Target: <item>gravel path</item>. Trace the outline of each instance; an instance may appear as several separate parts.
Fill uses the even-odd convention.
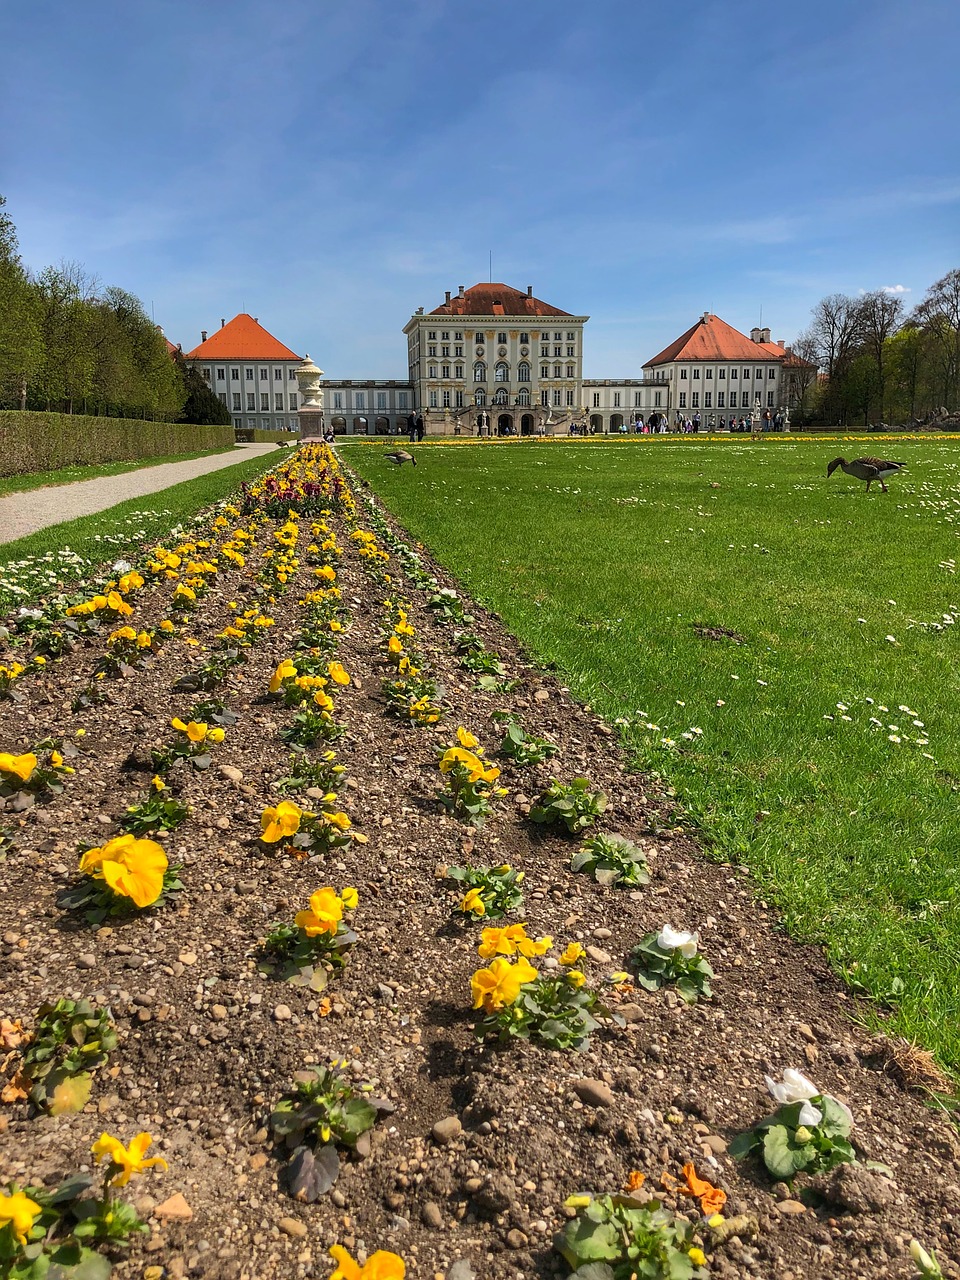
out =
[[[0,544],[12,541],[47,527],[105,510],[129,499],[149,495],[178,484],[270,452],[277,452],[276,444],[244,444],[230,451],[187,461],[161,464],[110,476],[13,494],[0,498]]]

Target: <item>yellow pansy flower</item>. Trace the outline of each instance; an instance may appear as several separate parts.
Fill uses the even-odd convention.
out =
[[[344,903],[333,888],[325,887],[313,893],[309,900],[309,909],[296,913],[295,923],[310,938],[326,933],[335,935],[343,915]]]
[[[129,898],[141,909],[154,903],[162,892],[164,875],[168,868],[168,859],[162,847],[155,841],[135,837],[129,833],[113,838],[102,846],[89,850],[81,857],[79,870],[103,880],[114,893]]]
[[[537,972],[522,955],[514,964],[504,957],[497,956],[488,967],[475,972],[471,980],[474,1010],[481,1008],[487,1013],[495,1012],[516,1002],[522,986],[537,979]]]
[[[459,906],[459,910],[464,913],[473,913],[483,917],[486,913],[486,908],[481,895],[481,890],[478,888],[471,888],[462,899]]]
[[[105,1133],[90,1148],[98,1163],[106,1156],[110,1163],[118,1168],[118,1172],[109,1179],[111,1185],[119,1187],[127,1184],[132,1175],[150,1167],[159,1166],[166,1170],[168,1166],[166,1161],[160,1157],[144,1158],[145,1152],[153,1141],[151,1135],[142,1131],[131,1140],[127,1148],[119,1140]]]
[[[24,782],[28,781],[38,764],[38,757],[32,753],[15,756],[9,753],[0,752],[0,773],[8,773],[17,776]]]
[[[332,661],[327,665],[327,670],[330,677],[337,684],[346,686],[350,684],[350,676],[340,662]]]
[[[261,816],[262,833],[261,840],[266,843],[275,843],[292,835],[298,831],[304,812],[292,801],[281,801],[277,806],[264,809]]]
[[[10,1194],[0,1193],[0,1224],[11,1222],[15,1239],[22,1245],[26,1244],[35,1219],[42,1213],[41,1207],[22,1192]]]
[[[584,985],[586,981],[585,975],[580,971],[576,969],[567,969],[565,976],[567,981],[576,988],[578,989]]]
[[[339,1265],[329,1280],[404,1280],[407,1271],[403,1259],[391,1252],[379,1250],[370,1256],[362,1268],[357,1264],[346,1249],[338,1245],[333,1245],[328,1252]]]
[[[460,726],[457,730],[457,737],[458,741],[462,747],[468,750],[474,750],[479,746],[479,742],[477,738],[464,727]]]
[[[582,958],[585,953],[584,947],[578,942],[570,942],[562,953],[559,958],[559,964],[566,966],[571,966],[575,964]]]
[[[279,691],[285,680],[297,677],[298,672],[296,667],[291,659],[285,659],[276,668],[269,684],[269,692],[274,693]]]

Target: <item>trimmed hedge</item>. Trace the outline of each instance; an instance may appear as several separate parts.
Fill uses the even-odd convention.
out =
[[[68,466],[135,460],[217,448],[230,449],[235,441],[231,425],[198,425],[122,419],[50,412],[9,410],[0,412],[0,477],[56,470]]]
[[[242,443],[281,443],[298,442],[300,438],[299,432],[277,431],[249,428],[235,428],[235,441]]]

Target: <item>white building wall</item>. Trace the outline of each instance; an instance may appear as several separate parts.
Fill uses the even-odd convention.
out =
[[[273,360],[216,359],[194,359],[186,362],[197,367],[207,384],[230,410],[235,427],[277,431],[298,431],[297,411],[300,405],[299,390],[295,374],[296,362]]]

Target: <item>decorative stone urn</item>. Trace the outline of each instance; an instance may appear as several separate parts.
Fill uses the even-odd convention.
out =
[[[298,419],[301,439],[314,438],[322,438],[324,434],[323,405],[323,392],[320,382],[324,372],[311,360],[310,354],[306,354],[303,361],[295,371],[300,393],[301,406],[298,412]]]

